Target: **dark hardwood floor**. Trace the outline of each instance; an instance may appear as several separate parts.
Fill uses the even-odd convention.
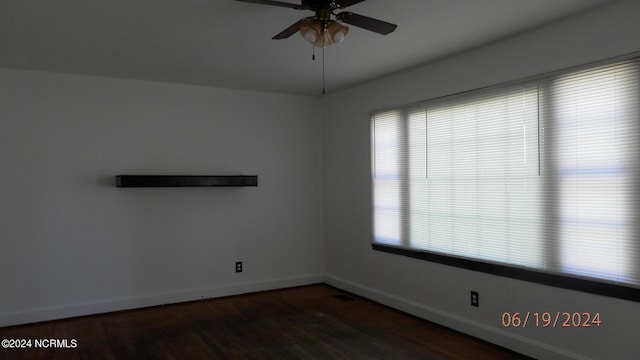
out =
[[[0,349],[0,359],[386,359],[529,359],[524,356],[325,285],[308,286],[149,308],[10,327],[0,328],[0,339],[68,339],[67,345],[72,346],[71,339],[77,341],[76,348],[20,349]]]

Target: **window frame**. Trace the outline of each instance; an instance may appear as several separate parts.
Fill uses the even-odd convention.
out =
[[[551,272],[515,265],[511,265],[484,260],[480,260],[456,255],[441,253],[433,251],[410,248],[406,243],[407,239],[402,239],[402,245],[391,245],[376,243],[375,238],[371,245],[373,250],[412,258],[489,274],[555,287],[573,290],[632,301],[640,303],[640,287],[628,286],[624,284],[597,278]],[[433,101],[441,98],[479,91],[537,81],[563,75],[570,73],[624,61],[636,59],[640,66],[640,53],[633,53],[622,56],[540,75],[507,83],[503,83],[428,100]],[[371,117],[381,112],[390,110],[405,111],[410,108],[423,107],[426,101],[393,108],[387,108],[369,113]],[[635,258],[640,262],[640,254],[635,254]],[[637,203],[633,211],[640,211]],[[633,199],[639,204],[639,199]],[[636,175],[640,178],[640,174]]]

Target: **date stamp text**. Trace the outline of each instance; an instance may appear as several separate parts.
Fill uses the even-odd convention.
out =
[[[505,312],[501,315],[501,325],[506,328],[510,327],[517,328],[533,327],[570,328],[600,327],[602,323],[600,313],[580,312]]]

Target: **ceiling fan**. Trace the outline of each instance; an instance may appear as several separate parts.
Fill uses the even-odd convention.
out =
[[[273,39],[284,39],[289,37],[298,32],[308,41],[318,47],[325,47],[334,43],[342,42],[347,34],[349,29],[338,22],[342,22],[374,32],[384,35],[391,33],[397,28],[397,25],[380,20],[357,14],[350,12],[341,12],[336,14],[334,11],[338,9],[343,9],[366,0],[301,0],[299,5],[286,2],[269,0],[235,0],[237,1],[267,5],[285,7],[297,10],[310,10],[316,13],[314,16],[304,18],[295,23],[273,37]]]

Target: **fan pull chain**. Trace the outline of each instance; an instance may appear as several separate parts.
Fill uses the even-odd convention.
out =
[[[323,86],[322,91],[322,95],[324,95],[326,94],[325,81],[325,47],[323,47],[322,52],[322,82]]]

